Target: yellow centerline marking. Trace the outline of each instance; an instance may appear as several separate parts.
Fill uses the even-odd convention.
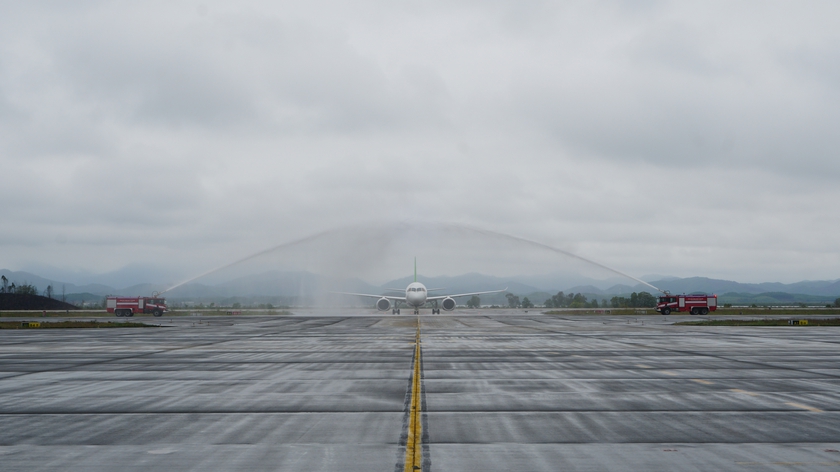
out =
[[[647,369],[652,368],[651,366],[643,364],[636,364],[636,367],[644,369]]]
[[[703,384],[708,385],[712,385],[715,383],[710,381],[701,379],[691,379],[692,381]]]
[[[670,371],[661,371],[661,373],[671,376],[677,376],[678,374],[674,372]]]
[[[413,472],[417,470],[422,470],[422,447],[421,443],[422,437],[421,411],[420,364],[421,359],[419,318],[418,318],[415,342],[414,366],[412,386],[408,432],[406,444],[406,454],[404,464],[404,472]]]
[[[746,391],[739,389],[730,389],[732,392],[744,394],[749,395],[755,397],[759,396],[757,393]]]
[[[786,402],[787,405],[797,408],[813,412],[819,413],[823,412],[823,410],[805,405],[793,402]]]

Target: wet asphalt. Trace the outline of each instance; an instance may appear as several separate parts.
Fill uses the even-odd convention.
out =
[[[162,328],[0,330],[0,470],[292,470],[391,471],[400,465],[415,336],[419,322],[421,336],[426,465],[430,470],[651,470],[660,471],[735,470],[837,470],[840,460],[840,328],[798,327],[750,328],[672,326],[686,316],[557,316],[517,311],[473,311],[440,316],[381,316],[360,310],[323,313],[302,310],[297,316],[187,317],[142,320],[162,324]]]

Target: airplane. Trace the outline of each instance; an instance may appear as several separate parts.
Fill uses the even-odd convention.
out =
[[[459,297],[504,292],[507,288],[499,290],[465,293],[452,295],[428,296],[428,292],[441,289],[427,289],[424,284],[417,281],[416,257],[415,259],[414,282],[410,283],[405,290],[405,297],[342,292],[336,292],[345,295],[352,295],[379,299],[375,305],[378,311],[386,311],[391,309],[393,314],[400,314],[400,310],[397,304],[403,302],[414,308],[414,314],[418,316],[420,308],[424,306],[427,302],[435,302],[435,307],[437,307],[437,302],[441,300],[440,304],[444,311],[452,311],[456,306],[455,298]],[[432,314],[440,314],[440,308],[432,308]],[[399,291],[399,289],[391,289],[395,291]],[[392,308],[392,302],[396,303]]]

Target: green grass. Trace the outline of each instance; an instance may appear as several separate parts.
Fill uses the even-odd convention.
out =
[[[142,323],[130,322],[119,322],[83,321],[67,320],[69,321],[33,321],[29,323],[40,323],[40,327],[24,327],[23,324],[28,322],[20,322],[4,321],[0,322],[0,329],[34,329],[79,328],[122,328],[129,327],[134,328],[157,327],[157,326]]]
[[[792,326],[788,323],[789,319],[764,319],[742,320],[733,319],[727,320],[714,320],[692,321],[686,321],[674,323],[676,325],[701,326],[788,326],[795,327],[822,326],[840,326],[840,319],[837,318],[833,319],[807,319],[808,325],[802,325],[796,324]]]

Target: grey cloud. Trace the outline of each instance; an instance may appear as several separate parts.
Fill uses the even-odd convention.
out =
[[[715,3],[696,5],[668,2],[507,3],[467,2],[250,3],[205,3],[205,9],[188,3],[54,5],[62,11],[20,5],[0,7],[0,200],[13,201],[0,222],[0,256],[13,270],[30,261],[107,271],[142,258],[142,262],[199,271],[238,255],[339,225],[407,220],[459,221],[560,245],[633,272],[684,275],[762,274],[776,252],[789,265],[801,254],[800,273],[835,274],[835,255],[830,236],[840,223],[827,202],[837,201],[838,150],[837,33],[828,24],[837,7]]]
[[[241,14],[228,17],[209,18],[203,22],[186,26],[164,23],[159,28],[146,30],[135,26],[129,35],[118,35],[113,24],[99,24],[93,19],[82,19],[87,28],[65,32],[67,37],[53,53],[57,62],[57,75],[71,79],[73,88],[82,99],[95,103],[118,119],[122,116],[153,125],[165,126],[180,125],[206,127],[221,131],[246,129],[293,133],[332,130],[343,132],[371,129],[393,129],[424,121],[442,119],[435,105],[445,93],[445,84],[429,68],[409,67],[395,78],[387,78],[379,66],[353,49],[342,35],[305,23]]]
[[[726,51],[716,50],[717,44],[709,42],[710,33],[702,30],[699,26],[677,21],[655,22],[628,41],[623,51],[631,66],[647,69],[653,68],[653,72],[668,73],[680,73],[690,76],[711,78],[728,76],[737,72],[738,64]],[[735,50],[740,47],[735,43]]]
[[[676,71],[651,72],[648,68],[635,66],[621,71],[611,65],[578,79],[555,76],[556,81],[526,76],[517,81],[514,103],[533,125],[556,137],[558,142],[580,153],[621,160],[628,158],[645,160],[668,166],[691,167],[710,165],[768,167],[784,172],[797,172],[811,175],[838,174],[840,168],[833,152],[840,144],[839,137],[826,128],[839,121],[836,94],[832,91],[815,91],[802,84],[779,85],[777,76],[760,72],[744,76],[692,59],[694,70],[684,71],[682,51],[668,53],[668,67],[673,66],[672,56],[679,58]],[[674,73],[689,75],[681,78],[673,77]]]
[[[108,29],[101,29],[92,24],[89,28],[70,35],[70,40],[59,44],[54,52],[58,74],[71,80],[70,84],[81,99],[92,102],[116,118],[122,117],[164,126],[179,125],[233,125],[244,122],[253,122],[257,114],[251,97],[243,91],[243,85],[232,72],[210,58],[202,48],[188,47],[177,35],[161,38],[152,31],[146,31],[143,36],[114,37]]]

